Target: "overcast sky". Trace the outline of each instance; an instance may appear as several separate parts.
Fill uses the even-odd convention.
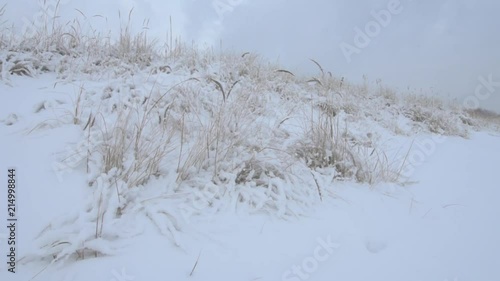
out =
[[[317,0],[313,1],[293,0],[124,0],[117,1],[91,0],[84,1],[62,0],[61,14],[65,20],[81,16],[74,8],[80,9],[86,16],[99,15],[105,18],[97,17],[93,19],[94,27],[117,30],[119,26],[118,9],[125,15],[134,6],[133,23],[139,30],[144,19],[149,19],[150,34],[164,39],[169,28],[168,17],[172,16],[175,32],[187,41],[219,45],[221,39],[224,47],[236,50],[257,52],[274,61],[278,60],[285,67],[296,72],[312,73],[317,70],[308,59],[313,58],[334,74],[358,81],[366,74],[370,80],[380,79],[387,84],[403,89],[411,88],[420,89],[463,100],[468,96],[474,96],[475,90],[481,83],[479,77],[493,81],[489,87],[482,85],[480,99],[482,107],[500,111],[500,2],[495,0],[472,1],[468,0],[357,0]],[[22,18],[32,19],[39,8],[36,4],[38,0],[0,0],[0,3],[7,3],[7,19],[13,20],[19,25],[23,24]],[[377,20],[373,12],[379,15]],[[356,29],[363,31],[363,36]]]

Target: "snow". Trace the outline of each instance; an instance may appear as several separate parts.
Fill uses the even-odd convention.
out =
[[[334,182],[331,188],[336,196],[320,203],[308,215],[284,220],[271,216],[229,211],[193,217],[177,238],[183,247],[179,248],[141,217],[130,221],[137,233],[125,239],[119,247],[120,253],[111,256],[86,259],[64,265],[49,266],[33,280],[307,280],[496,280],[500,278],[500,225],[498,221],[500,191],[498,177],[498,160],[500,156],[500,136],[496,133],[478,132],[465,139],[458,137],[447,137],[415,172],[412,177],[417,183],[403,187],[393,184],[379,184],[374,187],[348,182]],[[57,221],[61,215],[77,210],[85,195],[85,175],[77,172],[68,172],[61,183],[50,166],[54,155],[68,144],[77,140],[75,129],[68,125],[36,133],[28,133],[24,130],[43,120],[30,110],[45,97],[65,98],[48,87],[54,82],[51,74],[36,78],[15,78],[13,87],[2,86],[2,115],[17,114],[22,122],[11,126],[2,125],[2,167],[14,166],[17,170],[19,182],[19,255],[34,249],[33,239],[46,224]],[[20,264],[16,275],[7,272],[5,263],[1,264],[2,280],[28,280],[45,267],[42,263]],[[336,246],[322,253],[327,256],[321,261],[315,259],[315,248],[323,246],[319,241],[330,241]],[[193,275],[189,275],[199,254],[199,261]],[[2,248],[6,245],[6,232],[2,230]],[[302,279],[292,271],[298,268],[302,270]],[[5,191],[0,199],[5,202]],[[81,226],[74,224],[75,231]]]
[[[312,80],[282,70],[279,66],[261,61],[255,54],[216,53],[184,46],[164,57],[148,57],[149,53],[119,52],[113,47],[81,58],[81,49],[70,50],[71,55],[51,50],[0,50],[3,71],[0,81],[0,166],[4,174],[10,168],[16,168],[17,256],[16,274],[10,273],[6,262],[0,263],[0,280],[82,281],[87,280],[123,281],[146,280],[284,280],[398,280],[423,281],[500,280],[500,244],[498,160],[500,156],[500,136],[497,121],[477,118],[455,105],[443,101],[395,93],[377,84],[356,85],[322,72]],[[8,230],[0,227],[0,255],[7,251]],[[20,62],[29,75],[16,75],[11,69]],[[0,220],[7,223],[7,211],[2,207]],[[7,189],[0,193],[0,202],[7,202]]]

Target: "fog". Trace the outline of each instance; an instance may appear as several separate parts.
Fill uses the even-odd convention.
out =
[[[200,45],[212,45],[242,52],[246,51],[257,52],[267,59],[278,61],[289,70],[310,75],[317,71],[308,58],[313,58],[322,64],[324,68],[339,76],[343,76],[352,81],[361,81],[364,74],[372,81],[379,80],[401,91],[411,90],[456,99],[459,103],[475,95],[481,106],[500,112],[500,16],[500,2],[492,0],[477,1],[453,0],[420,1],[416,0],[362,0],[358,1],[332,0],[301,1],[297,0],[246,1],[238,0],[203,1],[199,0],[175,0],[165,1],[155,0],[89,1],[64,0],[59,7],[60,19],[66,21],[77,18],[91,22],[93,28],[118,31],[120,26],[117,12],[121,10],[121,24],[126,23],[129,11],[133,8],[132,23],[135,31],[141,30],[145,19],[149,20],[148,33],[164,42],[170,27],[168,19],[172,17],[174,33],[187,42],[195,42]],[[7,4],[7,13],[3,17],[21,27],[27,21],[22,18],[31,20],[40,8],[34,0],[0,1]]]

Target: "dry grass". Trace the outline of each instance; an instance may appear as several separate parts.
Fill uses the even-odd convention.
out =
[[[126,86],[119,92],[110,84],[98,89],[97,94],[80,86],[73,103],[53,127],[68,124],[82,129],[86,170],[93,195],[84,213],[85,219],[94,228],[80,241],[66,241],[64,236],[42,235],[47,257],[54,254],[58,260],[74,255],[84,257],[87,249],[80,245],[107,237],[105,224],[117,220],[137,202],[136,197],[156,178],[165,186],[176,186],[170,192],[192,194],[207,186],[214,186],[224,191],[213,199],[234,207],[245,204],[253,209],[284,216],[300,215],[302,211],[333,194],[331,180],[349,180],[372,184],[383,182],[398,182],[402,168],[371,140],[367,142],[362,139],[368,132],[356,132],[358,123],[376,125],[385,118],[403,119],[422,130],[442,134],[464,135],[469,125],[466,114],[458,107],[450,111],[441,99],[413,95],[404,97],[377,82],[377,88],[373,90],[367,80],[361,85],[353,84],[326,71],[318,61],[311,59],[319,71],[316,77],[304,78],[275,64],[261,62],[257,55],[250,53],[238,54],[199,49],[195,46],[187,47],[171,35],[163,50],[147,34],[148,21],[143,23],[143,30],[137,34],[131,33],[131,10],[116,42],[92,28],[85,34],[84,23],[76,20],[66,24],[57,23],[57,14],[49,16],[33,36],[10,40],[3,31],[0,37],[0,45],[14,51],[2,54],[2,77],[7,84],[9,75],[36,75],[46,72],[57,72],[61,81],[71,80],[73,75],[94,81],[112,80],[121,84],[127,79],[150,87]],[[165,220],[151,218],[163,233],[176,231],[178,218],[167,209],[169,202],[163,201],[156,205],[150,203]],[[468,113],[472,118],[499,123],[499,114],[478,110]],[[72,221],[60,223],[70,234]],[[96,253],[107,254],[94,244],[90,249]],[[22,56],[23,51],[33,57]],[[6,10],[2,6],[0,16]],[[390,117],[382,116],[389,111]]]
[[[476,108],[478,109],[471,110],[467,110],[467,112],[471,118],[482,125],[483,126],[492,126],[494,129],[499,130],[500,128],[500,114],[486,109],[480,108]],[[470,124],[473,125],[475,124]]]

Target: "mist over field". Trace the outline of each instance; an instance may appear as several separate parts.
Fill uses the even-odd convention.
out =
[[[66,0],[60,4],[61,18],[68,21],[78,18],[83,18],[79,11],[83,12],[94,28],[115,31],[119,29],[118,11],[122,14],[122,23],[127,22],[128,12],[133,8],[132,20],[134,29],[141,30],[144,20],[149,20],[148,34],[164,43],[170,28],[169,17],[172,16],[174,33],[187,42],[209,45],[231,49],[256,52],[297,72],[310,73],[316,69],[309,63],[309,57],[319,61],[328,69],[338,76],[344,76],[352,81],[362,81],[364,75],[373,81],[377,79],[402,91],[410,90],[453,99],[460,101],[475,93],[480,77],[493,76],[492,81],[500,81],[500,37],[496,35],[500,27],[500,2],[492,0],[476,2],[461,0],[415,1],[365,0],[361,1],[333,0],[319,0],[311,2],[274,0],[191,1],[171,0],[167,1],[153,0],[103,1],[91,0],[82,2]],[[7,18],[21,25],[24,17],[30,21],[38,8],[37,1],[22,0],[18,1],[0,1],[7,4],[8,10]],[[349,63],[340,46],[343,42],[355,47],[356,27],[363,31],[374,22],[378,22],[380,30],[371,25],[374,34],[365,48],[358,48],[359,52],[352,55]],[[500,94],[496,91],[486,100],[480,100],[480,106],[500,112]],[[387,10],[389,5],[397,5],[399,13],[391,14],[389,21],[378,21],[373,15]]]

